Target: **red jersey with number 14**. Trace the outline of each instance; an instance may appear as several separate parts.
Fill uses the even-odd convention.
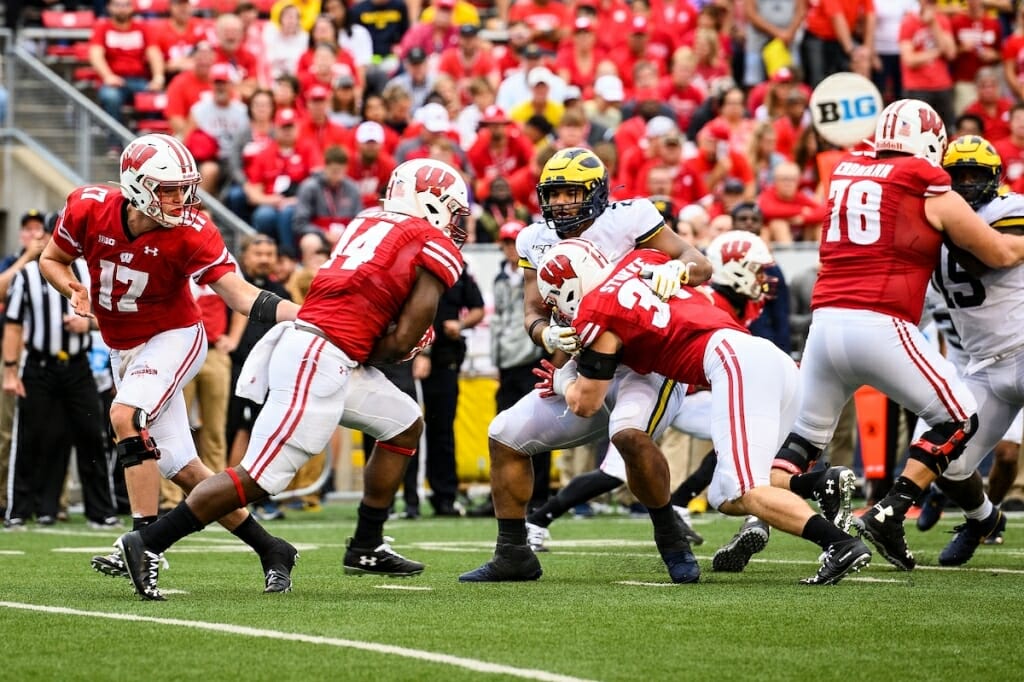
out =
[[[372,209],[363,211],[345,226],[330,258],[318,271],[298,315],[299,320],[311,323],[323,330],[332,343],[344,351],[350,359],[362,363],[366,361],[378,340],[385,335],[388,325],[398,317],[410,294],[417,276],[417,268],[424,268],[449,288],[458,280],[463,268],[462,254],[448,236],[421,218]]]
[[[812,309],[835,307],[876,311],[916,324],[921,317],[928,280],[938,261],[942,239],[941,233],[926,220],[924,199],[950,191],[951,180],[945,170],[923,158],[901,155],[877,159],[873,151],[848,154],[836,165],[831,177],[828,202],[820,250],[821,269],[812,296]]]
[[[127,221],[128,202],[116,187],[94,185],[77,188],[69,196],[55,228],[53,240],[67,254],[85,257],[91,278],[90,300],[103,339],[112,349],[125,350],[146,342],[158,333],[190,326],[201,320],[200,310],[190,291],[190,278],[200,285],[214,283],[229,272],[237,272],[237,265],[227,250],[216,225],[199,213],[193,223],[172,228],[159,228],[133,238],[128,232]]]
[[[696,289],[684,287],[676,297],[663,302],[639,276],[645,264],[662,264],[671,258],[662,252],[650,249],[639,249],[624,257],[603,284],[582,298],[574,323],[584,347],[590,346],[603,332],[611,332],[623,342],[621,363],[641,374],[658,373],[668,378],[693,385],[709,385],[703,366],[704,351],[712,334],[720,329],[731,329],[748,333],[732,314],[716,306],[708,295]]]

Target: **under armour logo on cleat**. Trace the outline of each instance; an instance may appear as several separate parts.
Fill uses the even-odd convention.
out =
[[[891,517],[894,516],[894,510],[891,505],[886,507],[876,506],[875,508],[876,512],[874,515],[875,520],[880,523],[884,523],[887,517]]]
[[[826,493],[829,495],[835,494],[834,481],[830,479],[826,484]]]
[[[371,566],[375,566],[378,560],[375,556],[368,556],[364,555],[359,557],[359,563],[362,565]]]

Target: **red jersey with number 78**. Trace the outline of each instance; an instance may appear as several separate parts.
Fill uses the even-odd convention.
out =
[[[708,295],[699,289],[683,287],[677,295],[664,302],[639,275],[645,264],[655,265],[667,262],[670,258],[667,254],[651,249],[637,249],[623,258],[603,284],[583,297],[573,323],[584,347],[591,345],[605,331],[614,333],[623,343],[621,362],[640,374],[657,373],[674,380],[694,385],[709,385],[703,367],[704,351],[712,334],[720,329],[731,329],[749,333],[733,314],[716,306]]]
[[[877,158],[874,152],[857,152],[845,156],[833,170],[820,250],[821,269],[812,296],[812,309],[835,307],[876,311],[916,324],[921,317],[928,280],[938,261],[942,239],[941,233],[927,222],[924,199],[950,191],[950,178],[945,170],[924,158],[904,155]]]
[[[449,288],[458,280],[463,268],[462,254],[447,235],[419,217],[372,209],[363,211],[349,222],[341,233],[330,258],[318,271],[298,315],[298,319],[315,325],[324,331],[329,340],[356,362],[364,363],[379,339],[385,335],[388,325],[397,319],[411,292],[417,276],[417,268],[424,268]]]
[[[159,228],[135,237],[129,234],[127,224],[128,202],[115,186],[90,185],[76,189],[69,196],[56,225],[53,240],[63,252],[85,258],[92,278],[90,300],[103,340],[113,349],[126,350],[146,342],[158,333],[190,326],[201,320],[200,311],[190,291],[189,278],[201,285],[214,283],[229,272],[237,272],[237,265],[225,246],[220,233],[212,221],[198,212],[192,224],[169,228]]]

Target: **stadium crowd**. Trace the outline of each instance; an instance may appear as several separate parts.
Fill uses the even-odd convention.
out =
[[[500,1],[436,0],[427,8],[415,0],[282,0],[275,2],[170,0],[166,3],[111,0],[104,4],[79,3],[96,12],[87,56],[96,98],[110,115],[143,131],[164,130],[179,139],[199,163],[203,187],[253,226],[267,243],[311,271],[361,210],[378,205],[394,169],[405,160],[443,160],[461,173],[469,192],[468,242],[505,242],[509,224],[543,220],[537,186],[546,163],[562,149],[590,148],[608,170],[611,201],[649,196],[667,223],[701,249],[745,219],[759,226],[767,243],[818,242],[826,215],[825,183],[839,154],[811,125],[810,93],[826,76],[843,70],[873,79],[887,102],[909,95],[933,106],[952,134],[981,134],[995,144],[1009,189],[1024,190],[1024,18],[1010,0],[951,2],[902,0],[877,6],[870,0],[719,1],[659,0]],[[779,289],[751,330],[791,352],[788,293],[778,271]],[[210,346],[232,354],[241,335],[223,309]],[[138,96],[147,93],[164,97],[158,111],[141,111]],[[219,470],[224,468],[231,443],[220,443]],[[101,513],[93,522],[109,525],[109,514]]]

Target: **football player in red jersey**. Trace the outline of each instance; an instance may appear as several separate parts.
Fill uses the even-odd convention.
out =
[[[641,278],[641,273],[668,260],[664,253],[647,249],[638,249],[614,266],[586,239],[567,239],[547,251],[538,274],[538,284],[545,301],[578,328],[582,347],[575,366],[568,365],[552,375],[552,391],[564,396],[572,413],[585,417],[603,409],[615,367],[621,363],[640,373],[654,372],[686,384],[710,386],[712,399],[710,429],[718,459],[708,492],[709,504],[728,515],[755,515],[779,529],[814,542],[825,551],[817,574],[800,582],[812,585],[834,584],[869,563],[871,553],[861,540],[849,535],[818,514],[793,493],[770,485],[771,463],[788,425],[795,417],[800,395],[796,364],[769,340],[751,336],[735,316],[717,307],[697,290],[685,287],[663,300]]]
[[[458,245],[466,236],[460,224],[469,209],[467,188],[458,171],[441,162],[421,158],[399,165],[390,177],[381,209],[364,210],[344,228],[329,260],[319,269],[294,323],[276,325],[251,352],[238,381],[238,394],[265,404],[253,428],[249,446],[241,464],[209,479],[192,491],[183,504],[155,523],[118,539],[137,590],[145,599],[157,594],[158,555],[179,539],[231,511],[286,488],[299,466],[324,449],[338,424],[370,434],[377,442],[364,471],[364,493],[357,526],[344,557],[345,572],[408,576],[420,573],[425,567],[394,552],[383,537],[383,525],[410,458],[414,454],[423,428],[420,407],[369,363],[391,363],[410,359],[431,341],[433,320],[441,294],[457,280],[464,266]]]
[[[199,309],[190,292],[190,279],[201,285],[209,285],[235,310],[264,321],[294,319],[298,307],[244,281],[213,222],[197,211],[196,192],[200,179],[195,160],[181,142],[171,136],[156,134],[139,137],[126,147],[120,158],[120,192],[110,186],[88,185],[72,191],[60,215],[53,238],[39,261],[43,274],[56,290],[69,299],[77,314],[95,319],[105,342],[109,345],[117,393],[110,411],[119,460],[123,466],[136,530],[156,521],[161,474],[188,492],[213,473],[197,458],[181,388],[195,376],[205,359],[208,347]],[[259,553],[266,578],[265,591],[283,591],[287,586],[270,578],[274,566],[292,567],[295,551],[287,542],[269,535],[243,508],[223,517],[222,524]],[[93,558],[93,567],[109,575],[127,575],[120,552]],[[77,257],[85,258],[92,280],[89,292],[74,276],[70,266]]]
[[[885,108],[877,120],[873,151],[849,153],[833,169],[820,251],[821,269],[812,296],[812,321],[801,364],[802,402],[796,423],[775,460],[771,481],[808,499],[823,483],[823,472],[806,473],[832,438],[841,409],[859,386],[871,385],[921,417],[930,428],[910,446],[909,459],[890,492],[855,523],[886,559],[902,570],[911,570],[916,563],[906,544],[902,523],[909,508],[933,480],[961,455],[977,428],[976,401],[951,364],[917,330],[928,281],[938,262],[944,238],[974,255],[989,267],[1002,268],[1024,261],[1024,238],[1001,233],[988,226],[961,196],[950,190],[950,177],[940,165],[948,140],[941,118],[928,104],[917,100],[899,100]]]

